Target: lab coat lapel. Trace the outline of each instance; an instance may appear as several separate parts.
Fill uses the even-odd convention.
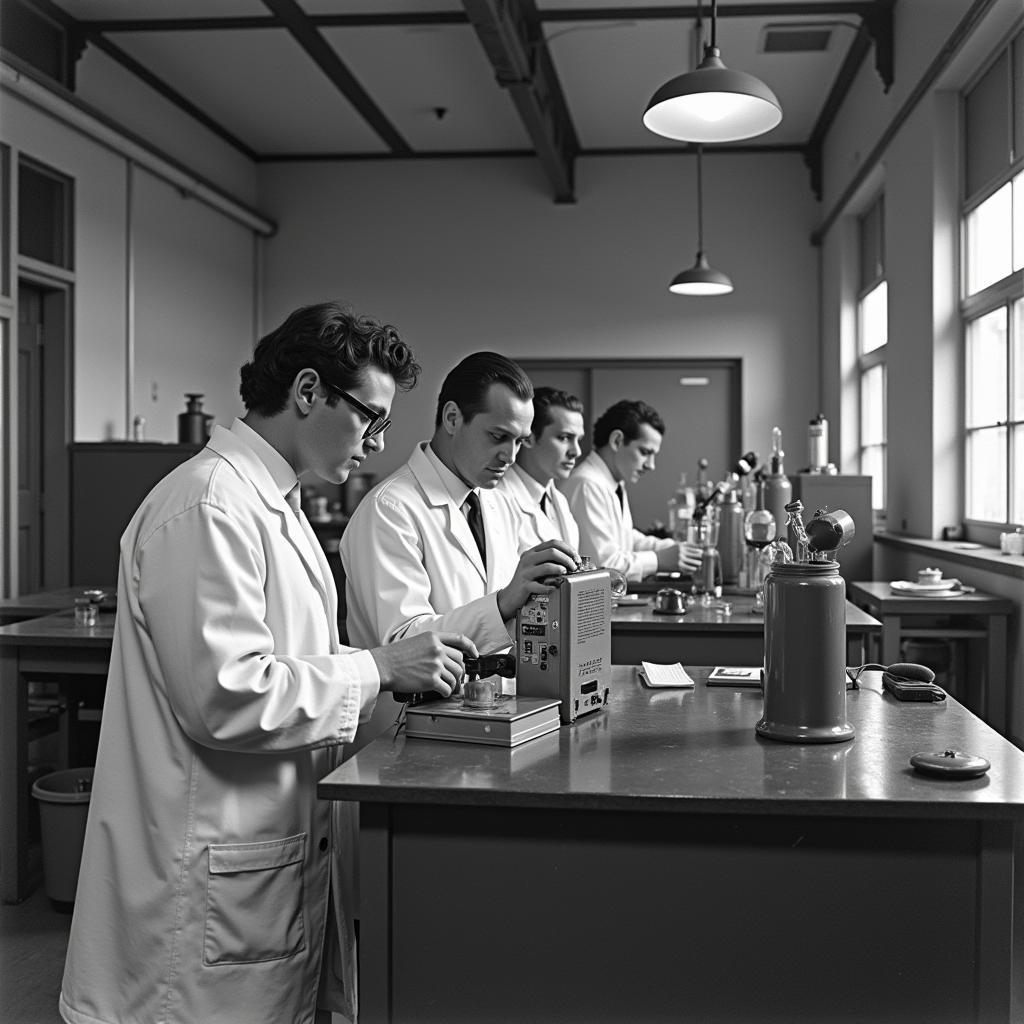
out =
[[[425,496],[427,503],[446,516],[446,525],[450,540],[463,551],[486,584],[487,573],[467,520],[461,508],[457,506],[424,451],[425,443],[421,443],[414,451],[409,461],[410,468]],[[494,507],[485,499],[485,492],[480,492],[487,550],[491,551],[492,533],[488,523],[493,513],[488,511]]]
[[[329,567],[318,540],[301,513],[297,516],[277,486],[263,462],[228,430],[217,427],[207,445],[229,462],[240,474],[249,479],[268,509],[280,517],[285,535],[300,556],[313,583],[320,593],[328,617],[333,651],[338,648],[336,590],[326,584],[332,578]]]
[[[514,467],[510,467],[506,474],[507,495],[514,504],[520,514],[531,523],[533,534],[542,538],[550,535],[552,525],[556,525],[554,521],[542,511],[538,503],[534,499],[519,475],[519,471]]]

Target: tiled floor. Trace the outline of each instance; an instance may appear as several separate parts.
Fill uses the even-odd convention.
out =
[[[72,915],[54,910],[40,886],[24,903],[13,905],[0,905],[0,1020],[7,1024],[59,1024],[58,999]]]

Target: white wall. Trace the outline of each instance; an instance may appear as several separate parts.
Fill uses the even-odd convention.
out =
[[[76,215],[74,247],[74,439],[89,440],[115,436],[124,429],[126,381],[126,245],[125,160],[50,117],[5,90],[0,96],[3,107],[0,137],[13,148],[12,162],[16,162],[19,151],[73,178]]]
[[[257,180],[255,167],[250,158],[167,100],[96,47],[91,45],[86,47],[76,66],[76,95],[80,100],[97,108],[128,131],[146,140],[152,146],[186,166],[192,173],[203,178],[243,203],[251,206],[255,199]]]
[[[817,254],[809,239],[819,213],[801,159],[795,155],[750,156],[707,152],[704,157],[705,245],[711,264],[732,276],[736,291],[725,297],[689,298],[669,294],[667,284],[676,273],[693,265],[696,248],[695,157],[691,154],[657,158],[597,157],[577,160],[577,203],[555,205],[535,160],[435,160],[269,165],[261,169],[260,208],[281,227],[265,244],[263,321],[268,330],[299,304],[337,297],[398,326],[426,369],[420,385],[410,396],[398,398],[388,449],[365,467],[382,475],[405,459],[414,442],[431,434],[437,393],[445,373],[466,353],[487,348],[515,357],[742,357],[744,443],[767,455],[772,425],[781,425],[795,471],[804,455],[806,422],[818,411]]]
[[[128,159],[5,88],[1,96],[3,115],[0,139],[12,147],[15,164],[20,153],[44,163],[73,179],[75,215],[74,238],[73,441],[124,439],[130,436],[132,413],[147,417],[147,440],[177,441],[176,415],[185,409],[184,391],[205,392],[205,408],[226,424],[239,411],[238,368],[249,356],[255,331],[256,252],[251,229],[135,165],[130,175]],[[129,294],[134,296],[134,317],[129,316]],[[134,360],[131,383],[127,374]]]

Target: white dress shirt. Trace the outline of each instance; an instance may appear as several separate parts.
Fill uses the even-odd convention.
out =
[[[578,552],[579,540],[579,530],[565,497],[554,487],[554,481],[549,481],[546,488],[517,465],[512,465],[497,488],[508,500],[520,517],[520,545],[528,548],[551,539],[560,539]],[[546,495],[548,499],[546,511],[542,507],[542,500]]]
[[[559,488],[565,496],[580,533],[580,555],[592,557],[597,565],[619,570],[632,582],[657,572],[657,550],[674,545],[674,540],[649,537],[634,528],[627,495],[623,487],[621,506],[617,483],[607,465],[596,451],[592,451],[574,469],[568,480],[559,482]]]

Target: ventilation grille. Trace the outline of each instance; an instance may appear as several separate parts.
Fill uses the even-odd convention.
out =
[[[763,29],[760,50],[766,53],[800,53],[823,52],[828,50],[834,27],[827,25],[802,25],[796,26],[768,25]]]

